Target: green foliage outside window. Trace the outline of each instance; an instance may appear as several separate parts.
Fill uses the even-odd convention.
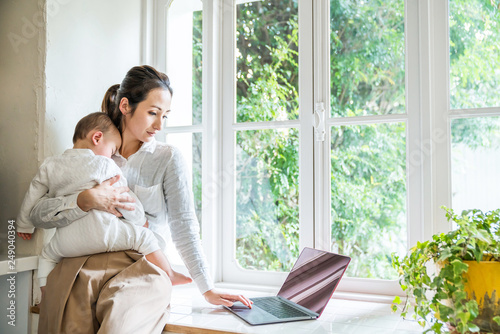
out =
[[[203,24],[202,15],[203,11],[195,11],[193,14],[193,71],[192,92],[193,124],[202,124],[202,50],[202,28]],[[192,171],[193,175],[192,180],[195,209],[199,223],[202,224],[202,161],[202,134],[198,133],[193,133],[193,142],[192,146],[193,150],[193,160]]]
[[[299,221],[298,203],[299,199],[298,182],[298,131],[294,129],[278,129],[280,130],[238,131],[236,143],[238,155],[237,160],[236,218],[237,258],[240,265],[248,269],[283,271],[289,271],[298,255]],[[237,122],[251,122],[298,119],[298,38],[297,1],[288,0],[249,2],[237,6],[236,47],[237,74],[236,90]]]
[[[406,241],[406,123],[333,126],[331,133],[331,224],[332,250],[351,256],[353,260],[348,268],[347,275],[357,277],[392,279],[397,277],[391,266],[391,251],[405,252]],[[330,4],[331,82],[331,112],[333,117],[342,117],[397,114],[405,113],[405,78],[404,1],[399,0],[362,2],[332,0]]]

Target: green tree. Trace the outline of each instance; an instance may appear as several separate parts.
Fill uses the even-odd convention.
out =
[[[237,183],[236,216],[237,258],[241,266],[254,269],[267,270],[288,271],[298,255],[298,228],[299,224],[298,209],[298,131],[294,129],[239,131],[236,136],[237,152]],[[281,0],[245,3],[237,7],[237,111],[237,122],[252,122],[294,119],[298,119],[298,46],[297,1],[288,1]]]
[[[203,77],[202,64],[203,46],[202,31],[203,23],[202,16],[203,18],[202,11],[194,11],[193,16],[193,70],[192,74],[193,78],[192,85],[192,102],[193,124],[202,124],[202,81]],[[193,133],[193,140],[192,147],[193,151],[192,180],[194,200],[196,213],[200,226],[202,223],[202,158],[202,134],[198,133]]]
[[[452,109],[463,109],[500,106],[500,95],[497,91],[500,84],[500,57],[497,52],[500,48],[500,1],[494,0],[451,0],[449,4],[450,18],[449,22],[450,32],[450,105]],[[500,147],[500,123],[499,118],[483,117],[454,120],[452,124],[452,138],[453,144],[463,143],[472,148],[485,147]]]
[[[406,127],[404,123],[339,126],[332,128],[331,155],[331,169],[332,249],[354,258],[348,269],[348,275],[360,277],[395,278],[396,274],[391,267],[391,251],[405,251],[406,233]],[[405,113],[405,101],[404,2],[400,0],[360,2],[331,0],[330,4],[331,12],[330,34],[331,50],[331,109],[333,117],[343,117]]]

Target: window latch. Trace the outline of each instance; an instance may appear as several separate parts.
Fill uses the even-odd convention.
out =
[[[315,104],[314,117],[314,124],[313,124],[315,135],[315,140],[318,141],[324,141],[325,139],[325,111],[324,104],[323,102],[319,102]]]

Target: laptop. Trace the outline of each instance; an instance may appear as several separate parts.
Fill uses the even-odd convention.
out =
[[[254,303],[251,310],[240,302],[235,302],[232,307],[224,307],[251,325],[259,325],[316,319],[320,317],[342,277],[350,261],[350,257],[310,248],[304,248],[282,286],[277,296],[250,298]]]

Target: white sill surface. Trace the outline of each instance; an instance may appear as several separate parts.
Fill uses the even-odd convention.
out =
[[[16,255],[14,258],[14,267],[11,267],[12,262],[8,260],[10,260],[9,256],[5,254],[0,254],[0,275],[14,274],[18,272],[33,270],[37,268],[38,264],[38,256],[34,255]]]
[[[343,299],[337,298],[331,299],[321,317],[316,320],[303,321],[257,326],[251,326],[220,306],[214,306],[205,301],[194,285],[190,284],[185,286],[175,286],[173,290],[168,323],[166,329],[176,331],[166,331],[162,334],[173,333],[203,333],[200,329],[205,329],[207,333],[282,333],[290,334],[303,333],[328,334],[332,333],[353,334],[413,334],[422,333],[423,330],[416,321],[403,319],[398,314],[392,313],[389,303]],[[248,290],[219,288],[225,292],[245,295],[249,298],[263,296],[273,295],[276,293]]]

